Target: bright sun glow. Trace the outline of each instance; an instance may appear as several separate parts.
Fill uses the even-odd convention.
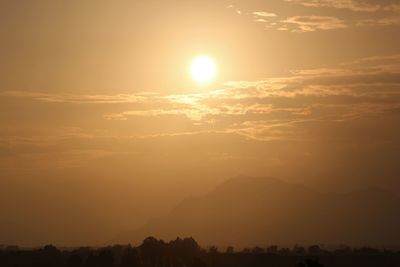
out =
[[[210,82],[214,77],[216,73],[216,66],[214,62],[210,57],[206,56],[198,56],[200,57],[196,57],[192,63],[191,68],[191,74],[193,79],[197,82],[203,84]]]

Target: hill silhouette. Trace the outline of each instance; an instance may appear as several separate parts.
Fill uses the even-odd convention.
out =
[[[122,242],[136,242],[151,234],[167,240],[177,236],[193,236],[202,244],[208,244],[246,246],[274,244],[336,244],[386,246],[395,245],[400,243],[397,227],[400,223],[400,199],[395,195],[380,189],[374,189],[362,190],[346,194],[330,193],[321,193],[301,185],[287,183],[278,179],[247,177],[242,176],[233,178],[225,182],[204,196],[186,199],[177,206],[165,217],[153,220],[141,228],[129,233],[124,233],[117,241]]]

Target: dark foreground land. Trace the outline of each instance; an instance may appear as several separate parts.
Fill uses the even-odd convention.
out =
[[[84,247],[76,249],[67,249],[61,250],[51,245],[38,249],[19,249],[15,247],[3,247],[0,251],[0,267],[103,267],[208,267],[269,267],[335,267],[367,267],[371,266],[382,267],[400,267],[400,251],[383,251],[367,247],[355,249],[344,247],[331,251],[322,250],[318,245],[305,248],[297,246],[291,249],[272,246],[264,249],[259,247],[235,251],[233,247],[229,247],[224,251],[219,251],[215,246],[203,250],[193,238],[177,239],[167,243],[161,240],[150,237],[145,239],[141,245],[137,247],[117,245],[103,248],[92,248]]]

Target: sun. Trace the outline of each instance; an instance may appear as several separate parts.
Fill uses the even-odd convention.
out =
[[[216,72],[216,65],[212,58],[211,58],[207,56],[203,55],[195,58],[192,63],[191,68],[191,75],[193,79],[193,80],[200,84],[204,84],[208,83],[214,79]]]

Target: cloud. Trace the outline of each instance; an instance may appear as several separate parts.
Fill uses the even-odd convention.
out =
[[[167,94],[137,93],[133,96],[144,96],[138,103],[125,95],[117,94],[93,98],[78,94],[71,96],[33,92],[9,92],[0,94],[0,122],[3,126],[0,130],[0,168],[2,172],[30,170],[55,170],[92,166],[96,169],[107,161],[113,166],[124,161],[134,174],[146,162],[165,162],[165,166],[179,167],[182,162],[205,162],[204,164],[221,164],[235,161],[243,163],[248,157],[264,166],[266,158],[277,158],[288,164],[287,157],[301,153],[317,153],[309,157],[311,161],[320,160],[319,154],[322,150],[337,155],[334,149],[341,149],[342,153],[353,152],[359,148],[380,146],[391,151],[398,150],[400,129],[398,122],[400,118],[400,54],[362,58],[353,61],[320,68],[294,70],[287,75],[251,81],[230,81],[223,84],[217,89],[195,93]],[[328,157],[323,162],[331,162]],[[6,117],[13,118],[11,122]],[[50,119],[44,117],[49,114]]]
[[[262,11],[256,11],[252,13],[254,18],[255,22],[263,23],[267,29],[274,29],[279,31],[302,32],[313,32],[319,30],[331,30],[335,29],[348,28],[344,21],[338,18],[330,16],[318,16],[314,15],[306,16],[292,16],[285,19],[279,19],[275,13],[271,13]]]
[[[254,13],[253,11],[254,21],[256,22],[267,23],[276,17],[278,16],[274,13],[267,12],[263,11],[255,11]],[[277,24],[274,22],[268,24],[271,25]]]
[[[388,17],[373,19],[367,19],[361,20],[357,22],[357,26],[363,26],[361,27],[370,26],[399,26],[400,24],[400,16],[395,16],[393,17]]]
[[[49,145],[71,138],[87,139],[102,136],[110,140],[118,140],[126,138],[150,138],[163,136],[192,135],[209,132],[229,134],[233,134],[260,141],[275,140],[291,140],[304,138],[300,125],[305,122],[339,122],[352,120],[375,114],[382,114],[400,109],[400,55],[389,55],[364,58],[330,67],[294,70],[289,75],[254,81],[232,81],[224,83],[219,89],[198,93],[172,94],[158,94],[140,93],[129,95],[82,95],[48,94],[37,92],[9,92],[1,93],[1,97],[7,97],[9,101],[17,101],[21,98],[29,98],[35,101],[59,104],[80,103],[76,106],[87,106],[85,113],[79,112],[80,117],[88,117],[81,125],[77,125],[82,131],[70,130],[58,132],[35,139],[25,136],[15,139],[22,131],[12,133],[4,129],[0,134],[1,144],[35,143],[45,142]],[[128,134],[120,135],[121,129],[114,127],[129,127],[133,127]],[[96,113],[86,112],[96,103]],[[95,132],[99,124],[107,128]],[[96,126],[90,126],[91,121],[97,121]],[[35,113],[27,111],[26,116],[30,116]],[[89,149],[99,149],[97,146]],[[71,117],[76,118],[75,112]],[[65,112],[64,108],[59,112]]]
[[[312,32],[318,30],[330,30],[335,29],[346,28],[347,26],[343,21],[335,17],[323,16],[294,16],[290,17],[283,21],[285,24],[296,26],[292,31],[297,32]]]
[[[300,33],[309,32],[314,32],[318,30],[327,30],[342,29],[352,27],[394,26],[400,26],[400,5],[389,0],[380,2],[371,0],[369,1],[363,1],[343,0],[339,1],[323,0],[285,0],[285,1],[317,9],[318,8],[328,7],[338,9],[345,9],[360,12],[362,11],[370,13],[374,12],[374,14],[368,14],[368,18],[359,17],[351,19],[346,23],[341,17],[344,13],[339,13],[335,16],[318,15],[323,12],[319,10],[319,14],[307,15],[296,15],[290,16],[285,19],[280,19],[275,13],[263,11],[255,11],[251,13],[254,21],[262,24],[268,29],[273,29],[279,31],[284,31]]]
[[[232,9],[236,11],[234,12],[239,15],[243,14],[242,13],[242,11],[238,9],[233,5],[228,5],[227,7],[228,9]]]
[[[261,141],[274,140],[294,140],[296,136],[302,138],[297,133],[296,127],[299,123],[307,121],[327,121],[336,122],[353,120],[371,114],[382,114],[388,111],[400,109],[400,55],[380,57],[371,57],[329,68],[325,68],[293,71],[293,76],[272,78],[259,81],[234,81],[225,83],[225,88],[199,94],[168,95],[163,98],[165,109],[133,110],[107,115],[106,119],[117,119],[130,120],[137,116],[148,117],[182,116],[193,122],[194,127],[211,127],[218,132],[234,134]]]
[[[354,26],[364,27],[383,26],[400,26],[400,17],[398,13],[400,10],[400,5],[396,1],[388,0],[377,1],[371,0],[360,1],[354,0],[284,0],[287,2],[315,8],[327,7],[339,9],[345,9],[357,12],[373,12],[377,14],[372,15],[365,19],[360,19],[356,20]]]
[[[326,7],[342,9],[346,9],[354,11],[363,12],[375,12],[381,9],[381,6],[376,4],[371,4],[359,1],[351,0],[284,0],[287,2],[303,5],[304,6],[317,8],[322,7]]]
[[[143,102],[150,96],[155,95],[152,93],[144,92],[140,94],[128,94],[106,95],[90,95],[68,94],[55,94],[35,92],[21,91],[7,91],[3,92],[0,92],[0,96],[13,97],[30,98],[46,102],[74,103],[95,104],[104,104],[127,103],[136,103]]]
[[[383,10],[391,12],[399,12],[400,10],[400,4],[390,4],[385,6],[384,5]]]
[[[258,17],[268,18],[272,17],[276,17],[278,16],[274,13],[267,12],[263,11],[257,11],[253,12],[253,14],[254,16],[260,18]]]

